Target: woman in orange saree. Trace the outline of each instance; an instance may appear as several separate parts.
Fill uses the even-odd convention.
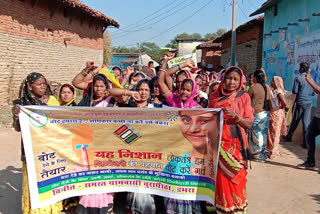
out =
[[[222,108],[224,115],[224,122],[221,143],[216,181],[215,198],[217,213],[246,213],[247,211],[246,177],[247,173],[247,161],[251,158],[248,146],[247,136],[244,130],[251,127],[253,119],[253,110],[249,95],[242,90],[243,80],[243,73],[241,69],[235,66],[228,68],[225,74],[222,78],[219,88],[215,93],[211,95],[209,105],[210,108]]]

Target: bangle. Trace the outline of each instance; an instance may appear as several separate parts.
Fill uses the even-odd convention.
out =
[[[85,69],[84,69],[79,73],[84,77],[88,76],[87,75],[87,73]]]
[[[179,64],[177,64],[178,70],[181,71],[181,68]]]
[[[167,72],[166,71],[165,69],[159,69],[159,71]]]
[[[235,114],[234,118],[233,116],[234,122],[238,123],[241,119],[241,117],[237,114]]]
[[[90,73],[94,78],[95,74],[93,71],[90,71]]]
[[[19,117],[17,118],[13,118],[14,122],[14,124],[19,124]]]

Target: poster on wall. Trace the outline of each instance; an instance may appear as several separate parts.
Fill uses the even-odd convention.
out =
[[[133,192],[155,194],[170,198],[186,200],[200,200],[214,203],[215,179],[223,119],[222,111],[215,109],[196,110],[192,109],[155,109],[111,108],[92,108],[33,106],[24,106],[19,116],[26,157],[32,209],[44,207],[70,197],[93,194],[119,192]]]
[[[280,30],[279,33],[279,41],[284,41],[286,37],[286,31],[284,30]]]
[[[320,76],[319,72],[320,62],[320,31],[315,31],[317,32],[314,32],[304,36],[300,36],[300,35],[296,37],[298,43],[295,46],[295,51],[294,55],[296,64],[295,65],[295,71],[299,71],[299,64],[304,62],[308,62],[309,63],[311,72],[310,73],[312,77],[316,82],[318,84],[320,84]]]
[[[296,41],[297,39],[297,43],[295,46],[295,58],[296,64],[295,69],[298,70],[299,68],[299,64],[303,62],[308,62],[310,65],[311,69],[315,69],[319,67],[320,41],[320,32],[314,32],[314,33],[304,36],[297,36]]]

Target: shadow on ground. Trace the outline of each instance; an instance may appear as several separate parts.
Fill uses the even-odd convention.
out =
[[[302,145],[303,137],[302,128],[302,124],[300,121],[299,125],[295,131],[293,137],[292,142],[281,142],[282,147],[285,148],[293,153],[300,159],[302,164],[306,159],[307,155],[307,149],[304,148],[300,145]],[[316,164],[317,168],[320,168],[320,146],[318,143],[316,146],[316,150],[315,154]]]
[[[320,194],[316,194],[318,195],[310,195],[313,199],[317,201],[320,206]],[[320,210],[316,211],[319,213],[320,213]]]
[[[302,163],[306,160],[307,156],[307,149],[303,148],[302,147],[300,143],[293,141],[294,142],[289,142],[281,143],[282,147],[288,150],[293,153],[300,159],[301,159],[301,163]],[[315,155],[316,163],[316,167],[319,168],[320,168],[320,147],[318,146],[317,145]],[[297,167],[295,166],[294,166],[292,167]]]
[[[0,213],[6,214],[17,213],[21,213],[21,209],[22,179],[22,169],[20,168],[16,168],[12,166],[8,166],[6,169],[0,170]]]

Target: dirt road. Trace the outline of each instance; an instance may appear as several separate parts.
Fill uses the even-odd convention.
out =
[[[313,171],[299,170],[294,167],[302,162],[306,154],[306,150],[302,149],[298,144],[294,143],[281,144],[281,157],[273,161],[269,161],[266,163],[260,163],[252,162],[252,169],[248,171],[248,186],[249,214],[287,214],[304,213],[311,214],[320,212],[320,176],[319,171]],[[0,213],[7,214],[19,214],[21,205],[21,173],[20,150],[20,134],[7,128],[0,128],[0,208]],[[317,167],[320,167],[320,151],[318,147],[317,152]]]

